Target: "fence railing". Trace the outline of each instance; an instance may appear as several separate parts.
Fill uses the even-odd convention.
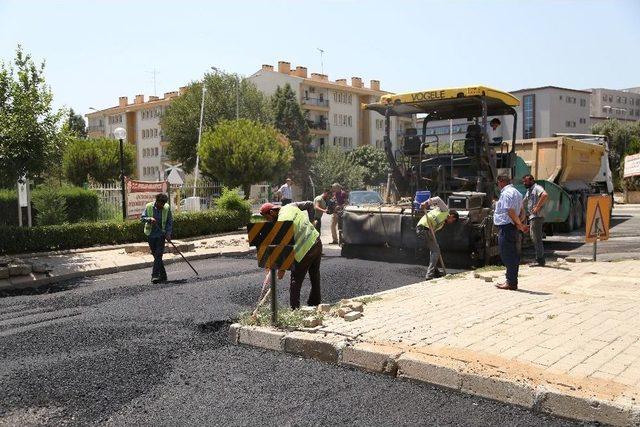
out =
[[[122,206],[122,198],[121,187],[119,183],[114,183],[100,184],[92,183],[87,187],[97,193],[97,194],[102,205],[113,205],[118,207]],[[203,206],[212,207],[212,200],[221,195],[223,186],[217,182],[211,182],[204,185],[198,185],[195,189],[195,196],[204,199]],[[194,196],[194,185],[186,185],[181,187],[171,186],[170,191],[172,201],[174,205],[179,205],[179,200]]]

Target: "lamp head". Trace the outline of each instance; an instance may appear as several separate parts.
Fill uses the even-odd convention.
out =
[[[114,134],[115,138],[119,140],[123,140],[127,138],[126,137],[127,133],[125,129],[121,127],[119,127],[114,130]]]

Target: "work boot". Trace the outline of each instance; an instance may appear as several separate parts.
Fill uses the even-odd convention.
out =
[[[156,284],[160,282],[162,280],[158,277],[152,277],[151,279],[151,283]]]
[[[499,283],[495,285],[496,288],[504,290],[516,290],[518,289],[517,285],[512,285],[507,282],[503,282],[505,283]]]

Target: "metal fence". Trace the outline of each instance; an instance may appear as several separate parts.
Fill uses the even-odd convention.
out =
[[[104,184],[90,183],[88,188],[97,193],[101,205],[112,205],[118,207],[122,207],[122,196],[120,183],[112,183]],[[204,199],[203,206],[211,207],[213,199],[219,197],[222,192],[223,185],[218,182],[208,182],[202,185],[198,185],[195,189],[195,196]],[[194,185],[187,185],[180,187],[171,186],[170,191],[173,204],[178,205],[182,199],[194,196]]]
[[[122,199],[121,186],[119,183],[115,183],[101,184],[91,183],[88,188],[93,191],[97,193],[100,203],[104,205],[110,204],[116,206],[122,206]]]

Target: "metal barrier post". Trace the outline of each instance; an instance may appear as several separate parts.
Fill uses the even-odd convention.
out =
[[[271,276],[271,323],[274,327],[277,322],[277,309],[276,286],[276,279],[277,281],[276,269],[271,268],[270,272]]]

